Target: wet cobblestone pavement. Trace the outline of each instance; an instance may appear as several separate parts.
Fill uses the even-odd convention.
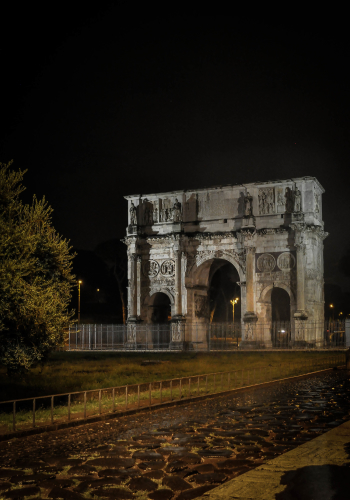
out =
[[[350,385],[347,372],[336,370],[297,381],[284,383],[175,407],[123,417],[106,421],[0,443],[0,498],[52,498],[75,499],[89,498],[138,499],[192,499],[217,486],[337,426],[350,418]]]

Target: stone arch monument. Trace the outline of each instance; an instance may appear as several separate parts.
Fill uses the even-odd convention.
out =
[[[322,219],[322,195],[325,191],[315,177],[304,177],[278,181],[264,182],[153,194],[125,196],[128,201],[129,223],[125,240],[128,250],[128,323],[132,333],[139,322],[146,324],[150,322],[149,309],[152,305],[152,297],[159,292],[164,294],[170,299],[173,340],[179,340],[180,324],[208,323],[208,288],[211,269],[222,261],[231,263],[237,271],[240,285],[243,334],[244,342],[254,342],[259,334],[267,347],[271,341],[266,325],[272,322],[271,309],[271,292],[276,287],[281,288],[287,292],[290,298],[290,317],[292,321],[292,342],[306,342],[308,338],[321,339],[323,332],[324,309],[323,282],[323,241],[326,236]]]

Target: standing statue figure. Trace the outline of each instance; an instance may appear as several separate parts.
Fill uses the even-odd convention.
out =
[[[134,202],[131,202],[131,206],[129,211],[130,215],[130,224],[133,225],[137,225],[137,210],[133,203]]]
[[[294,212],[301,212],[301,193],[299,189],[297,187],[294,193]]]
[[[244,198],[244,215],[247,216],[252,216],[252,202],[253,198],[248,191],[246,195]]]
[[[293,194],[292,190],[288,187],[286,187],[285,194],[285,209],[287,213],[292,213],[293,211],[294,205]]]
[[[173,222],[180,222],[181,220],[181,204],[176,197],[173,207],[172,211],[173,213]]]

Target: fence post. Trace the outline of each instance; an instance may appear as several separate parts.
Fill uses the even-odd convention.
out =
[[[243,373],[243,369],[242,368],[242,373],[241,382],[242,388],[243,386],[243,379],[244,381],[243,377],[244,377]]]
[[[35,397],[33,400],[33,427],[35,427],[35,420],[36,402]]]
[[[182,395],[182,379],[180,379],[179,382],[180,382],[179,385],[179,392],[180,396],[179,398],[181,401]]]
[[[85,390],[84,395],[84,417],[85,421],[87,417],[86,405],[87,399],[87,394]]]
[[[172,379],[170,382],[170,399],[172,402]]]
[[[54,396],[51,396],[51,424],[53,424],[53,417],[54,401]]]
[[[206,374],[206,378],[205,391],[206,395],[208,393],[207,384],[208,378]]]
[[[216,374],[214,374],[214,385],[213,392],[215,392],[216,388]]]
[[[223,374],[221,374],[221,391],[223,391]]]
[[[128,387],[126,384],[125,391],[125,407],[127,410],[128,404]]]
[[[16,431],[16,403],[14,400],[13,405],[13,431]]]
[[[68,421],[70,421],[71,405],[71,394],[68,394]]]
[[[228,374],[228,388],[230,388],[230,371]]]
[[[99,415],[101,415],[101,390],[99,390]]]
[[[137,394],[138,402],[138,409],[140,406],[140,386],[138,383],[138,396]]]
[[[191,397],[191,379],[189,376],[189,397]]]
[[[149,406],[151,406],[152,402],[151,386],[151,382],[149,385]]]
[[[200,379],[198,375],[197,386],[197,394],[199,397],[200,389]]]

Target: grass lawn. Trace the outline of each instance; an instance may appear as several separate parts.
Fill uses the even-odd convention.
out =
[[[283,366],[289,363],[299,363],[303,361],[320,361],[335,355],[345,361],[345,354],[341,353],[302,351],[290,352],[239,352],[222,353],[195,353],[191,352],[175,353],[127,353],[105,352],[56,352],[52,354],[44,367],[38,367],[32,370],[22,379],[9,379],[4,368],[0,366],[0,401],[33,397],[79,391],[150,382],[193,375],[266,367],[270,365],[274,367]],[[143,361],[158,360],[163,363],[142,366]]]

